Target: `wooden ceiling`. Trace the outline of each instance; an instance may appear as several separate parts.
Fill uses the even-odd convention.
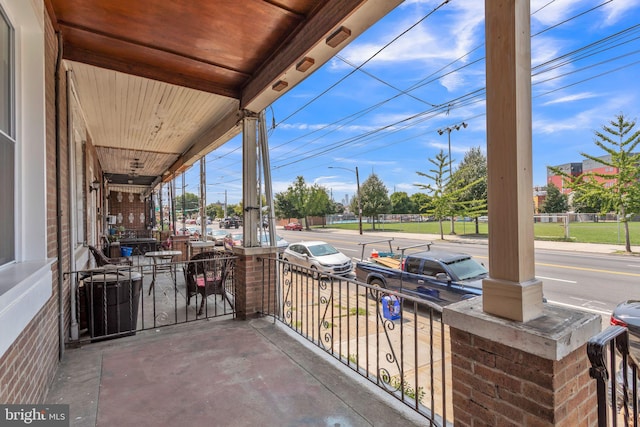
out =
[[[45,0],[48,12],[62,39],[63,57],[72,73],[72,79],[77,98],[104,172],[113,175],[128,174],[133,159],[145,159],[137,175],[168,178],[187,168],[202,156],[239,133],[238,121],[242,110],[260,112],[310,74],[366,29],[395,7],[402,0],[91,0]],[[328,42],[334,33],[342,37],[337,44]]]

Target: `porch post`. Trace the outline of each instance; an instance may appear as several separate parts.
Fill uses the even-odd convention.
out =
[[[542,282],[535,278],[533,219],[531,92],[530,5],[530,1],[516,0],[485,0],[487,115],[488,210],[489,214],[489,277],[483,281],[483,311],[509,319],[524,322],[539,316],[542,311]]]
[[[586,341],[601,330],[601,316],[542,303],[542,283],[535,278],[533,225],[533,208],[531,134],[530,2],[526,0],[485,0],[487,91],[487,139],[489,226],[489,277],[483,281],[483,296],[444,307],[443,321],[450,327],[454,418],[456,426],[495,425],[559,426],[594,425],[597,416],[595,382],[589,378],[589,365],[586,349]]]
[[[257,231],[259,210],[257,188],[257,151],[258,147],[257,142],[257,115],[251,112],[245,111],[243,122],[243,247],[260,247]]]

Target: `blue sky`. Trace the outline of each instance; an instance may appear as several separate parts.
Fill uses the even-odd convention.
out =
[[[439,135],[437,129],[466,122],[468,127],[451,133],[453,170],[471,147],[486,148],[484,2],[477,0],[453,0],[440,7],[441,1],[411,0],[405,2],[341,51],[329,62],[301,84],[290,90],[265,112],[270,126],[275,120],[276,127],[268,132],[274,192],[284,191],[300,175],[310,184],[316,183],[326,187],[337,202],[356,191],[355,173],[340,168],[353,170],[358,166],[361,184],[374,171],[390,191],[418,192],[415,183],[427,183],[416,171],[429,172],[430,161],[442,148],[447,153],[447,134]],[[594,132],[622,112],[631,119],[640,118],[640,0],[536,0],[531,2],[533,127],[533,185],[545,185],[547,166],[582,160],[580,152],[601,155],[594,143]],[[241,140],[239,136],[207,156],[208,203],[223,200],[226,189],[229,203],[241,201]],[[186,173],[189,192],[196,192],[198,166]]]

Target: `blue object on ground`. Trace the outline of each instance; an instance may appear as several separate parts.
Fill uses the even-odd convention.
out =
[[[381,302],[383,309],[383,318],[390,320],[395,320],[400,318],[400,302],[396,296],[392,295],[389,295],[382,297]]]

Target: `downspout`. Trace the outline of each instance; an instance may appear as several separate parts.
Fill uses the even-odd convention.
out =
[[[56,248],[58,263],[58,316],[59,338],[59,360],[63,360],[65,344],[64,322],[63,285],[64,281],[62,261],[63,260],[62,229],[62,203],[61,198],[62,194],[61,183],[61,155],[60,102],[60,72],[62,57],[62,36],[60,32],[56,30],[56,35],[58,43],[58,48],[55,69],[55,90],[54,94],[55,110],[55,134],[56,156],[56,212],[57,244]]]

